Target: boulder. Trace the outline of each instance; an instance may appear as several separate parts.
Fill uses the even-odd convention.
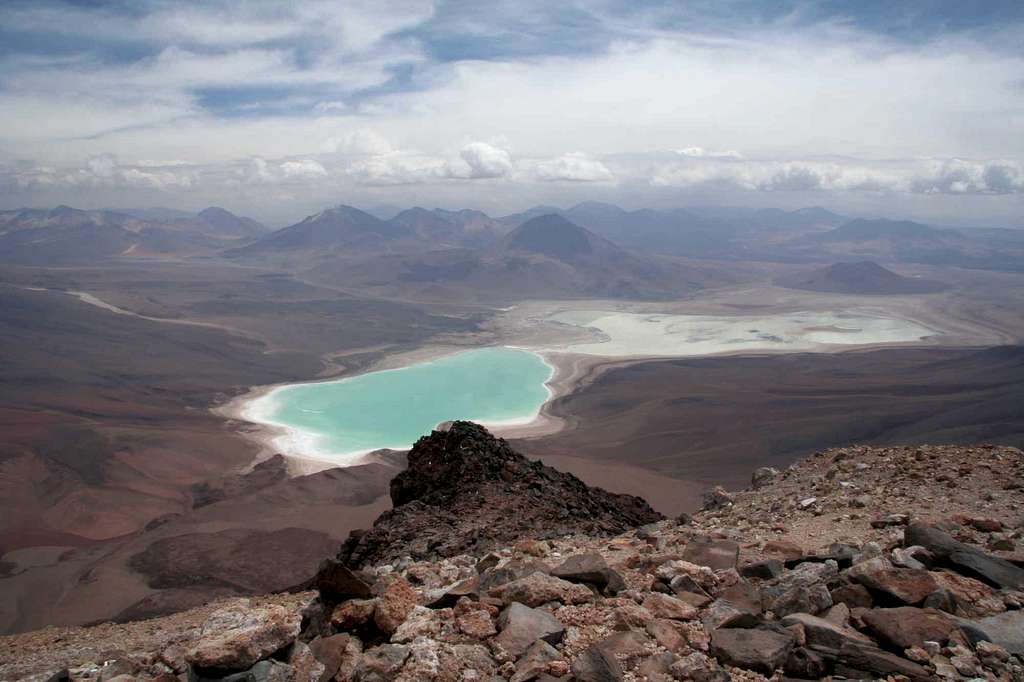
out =
[[[542,640],[538,640],[529,648],[516,664],[514,673],[509,682],[527,682],[534,679],[547,672],[550,663],[562,659],[561,654],[549,644]]]
[[[315,585],[319,592],[322,600],[328,604],[334,604],[350,599],[367,599],[373,596],[371,585],[366,579],[334,559],[326,559],[320,565],[314,580]]]
[[[919,545],[931,552],[938,564],[948,566],[965,575],[979,578],[996,587],[1018,590],[1024,590],[1024,570],[1010,562],[960,542],[939,529],[921,524],[912,524],[905,529],[904,540],[905,545]]]
[[[593,598],[593,593],[583,585],[575,584],[540,572],[536,572],[526,577],[518,579],[497,587],[490,590],[490,595],[501,600],[505,605],[517,602],[533,607],[550,602],[560,602],[566,604],[577,604],[587,602]]]
[[[409,646],[397,644],[384,644],[365,651],[361,658],[353,676],[355,680],[362,682],[394,680],[410,656],[411,651]]]
[[[358,640],[347,634],[338,634],[333,636],[317,638],[309,643],[310,651],[325,668],[320,678],[320,682],[326,682],[333,679],[337,676],[342,679],[347,675],[351,675],[357,665],[361,651],[361,646]]]
[[[202,669],[231,670],[245,670],[294,642],[300,632],[301,616],[281,606],[273,605],[252,608],[246,601],[215,611],[201,626],[198,642],[186,655],[186,660],[195,667]]]
[[[804,629],[807,645],[811,647],[823,647],[833,649],[840,649],[844,643],[851,642],[869,645],[873,645],[872,641],[864,635],[852,629],[834,624],[822,618],[808,614],[792,614],[782,619],[781,623],[785,626],[800,624]]]
[[[720,570],[736,568],[738,560],[739,544],[730,540],[719,540],[707,538],[696,538],[686,545],[683,554],[683,560],[699,566],[705,566],[715,570]]]
[[[386,584],[377,601],[373,616],[375,623],[380,630],[388,634],[393,634],[406,619],[408,615],[417,604],[418,596],[414,589],[403,579],[398,577],[393,577]]]
[[[579,682],[625,682],[625,677],[621,666],[613,655],[596,645],[592,645],[581,653],[572,663],[571,671],[575,679]]]
[[[613,595],[625,589],[626,585],[622,577],[608,566],[603,557],[596,553],[586,553],[572,556],[551,571],[551,575],[570,582],[584,583],[592,585],[602,592]]]
[[[1016,610],[971,621],[961,621],[971,638],[977,641],[983,640],[991,642],[1001,647],[1010,653],[1024,657],[1024,611]]]
[[[347,631],[360,628],[372,621],[378,599],[353,599],[340,604],[332,611],[330,619],[333,626],[340,631]]]
[[[671,652],[681,652],[687,648],[687,640],[673,621],[666,619],[652,619],[645,624],[645,629],[657,642],[661,646]]]
[[[884,609],[873,609],[860,615],[868,630],[881,644],[895,650],[900,651],[916,646],[923,646],[924,641],[933,641],[943,644],[948,640],[951,632],[955,627],[953,620],[942,612],[931,609],[921,609],[913,607],[901,607]]]
[[[907,605],[919,604],[930,594],[938,588],[938,584],[928,571],[916,569],[894,567],[888,560],[878,557],[854,565],[845,573],[849,579],[866,587],[871,590],[885,594]]]
[[[783,573],[784,565],[782,561],[778,559],[767,559],[743,565],[740,569],[740,575],[746,578],[755,578],[768,580],[779,577]]]
[[[760,467],[753,472],[751,479],[751,484],[754,489],[759,489],[764,487],[771,483],[780,472],[776,469],[771,467]]]
[[[725,664],[756,671],[769,675],[784,664],[794,643],[793,634],[774,631],[755,629],[719,629],[711,634],[710,653],[721,662]]]
[[[522,655],[532,644],[540,639],[554,646],[563,640],[566,628],[562,623],[545,611],[528,607],[520,603],[512,603],[500,614],[497,622],[499,633],[495,640],[506,652],[515,657]]]
[[[651,593],[644,599],[642,606],[656,618],[687,621],[696,618],[699,612],[697,608],[679,599],[658,593]]]

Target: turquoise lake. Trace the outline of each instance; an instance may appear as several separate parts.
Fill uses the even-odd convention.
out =
[[[398,369],[378,371],[334,381],[282,386],[253,401],[246,410],[248,419],[283,428],[283,434],[274,438],[274,445],[286,454],[335,460],[381,448],[406,449],[440,422],[461,419],[491,424],[525,422],[535,417],[550,395],[546,382],[550,380],[554,369],[536,354],[518,349],[496,347],[470,350]]]

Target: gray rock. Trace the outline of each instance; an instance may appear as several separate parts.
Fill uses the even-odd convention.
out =
[[[759,629],[718,629],[711,634],[710,653],[722,663],[756,671],[769,675],[786,661],[794,642],[793,634]]]
[[[1024,590],[1024,570],[1010,562],[988,554],[978,549],[960,542],[938,529],[921,524],[912,524],[905,529],[904,542],[907,546],[918,545],[927,549],[934,556],[937,563],[948,565],[963,574],[973,577],[979,577],[983,580],[998,587],[1019,590]]]
[[[613,595],[625,589],[626,585],[621,575],[609,567],[602,556],[596,553],[586,553],[572,556],[558,566],[551,570],[551,575],[570,582],[590,584],[596,587],[599,591]]]
[[[563,659],[561,654],[549,644],[539,639],[529,648],[516,664],[515,671],[509,682],[527,682],[536,678],[547,671],[549,662]]]
[[[706,566],[714,570],[720,570],[736,568],[738,559],[739,549],[738,543],[730,540],[719,540],[707,538],[695,538],[685,548],[683,554],[684,560],[697,565]]]
[[[754,489],[759,489],[764,487],[771,483],[780,472],[776,469],[771,467],[760,467],[753,472],[751,479],[751,484]]]
[[[497,623],[500,632],[494,640],[511,655],[517,657],[521,655],[538,640],[542,640],[552,645],[559,644],[565,635],[565,626],[547,612],[531,608],[519,603],[512,603],[499,615]]]
[[[411,654],[410,646],[395,644],[385,644],[367,650],[363,655],[355,671],[354,678],[357,682],[387,682],[394,679]]]
[[[741,576],[748,578],[755,578],[767,580],[779,577],[783,573],[784,567],[783,562],[777,559],[767,559],[742,566],[739,570]]]
[[[625,678],[622,668],[613,655],[596,645],[592,645],[576,658],[571,665],[571,671],[576,680],[580,682],[624,682]]]
[[[1002,647],[1011,653],[1020,656],[1024,656],[1024,611],[1016,610],[971,621],[959,621],[977,633],[984,636],[980,638],[975,635],[974,639],[984,639]]]
[[[334,559],[326,559],[321,564],[315,579],[315,584],[320,593],[322,599],[325,603],[334,604],[349,599],[370,599],[373,595],[370,583],[363,575],[354,572]]]

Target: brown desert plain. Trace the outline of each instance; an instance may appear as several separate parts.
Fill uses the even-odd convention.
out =
[[[712,486],[741,487],[756,466],[785,466],[812,451],[850,443],[993,442],[1024,446],[1024,300],[1024,274],[920,265],[899,267],[900,274],[944,283],[931,293],[863,296],[789,289],[775,283],[801,279],[811,265],[664,258],[657,287],[677,287],[678,294],[650,300],[608,299],[605,284],[588,294],[565,264],[538,269],[573,292],[461,291],[456,281],[438,289],[420,279],[378,276],[368,284],[369,264],[341,277],[341,266],[295,270],[207,257],[111,260],[94,265],[0,265],[0,558],[0,631],[143,617],[193,606],[221,595],[266,593],[300,585],[354,528],[367,527],[388,504],[388,482],[404,465],[404,453],[384,451],[346,469],[275,456],[263,427],[232,418],[232,407],[264,386],[328,378],[393,367],[470,347],[505,344],[539,350],[556,368],[551,399],[534,423],[498,430],[522,452],[612,491],[642,495],[661,513],[673,515],[699,507],[701,492]],[[819,343],[795,353],[752,349],[696,358],[644,353],[598,356],[564,351],[569,345],[602,341],[600,332],[553,319],[567,312],[773,317],[800,311],[858,311],[904,319],[939,333],[919,342],[846,346]]]

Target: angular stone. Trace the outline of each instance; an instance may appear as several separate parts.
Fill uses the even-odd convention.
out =
[[[301,623],[300,615],[281,606],[250,607],[246,602],[215,611],[202,625],[197,643],[186,655],[186,660],[194,666],[203,669],[234,670],[244,670],[292,643],[298,635]]]
[[[743,565],[739,571],[741,576],[748,578],[756,578],[765,580],[769,580],[778,577],[783,573],[784,565],[782,561],[778,559],[767,559]]]
[[[912,524],[905,530],[904,541],[906,545],[919,545],[930,551],[938,563],[951,566],[959,572],[972,577],[977,577],[997,587],[1019,590],[1024,590],[1024,570],[1007,561],[960,542],[938,529],[921,524]]]
[[[491,613],[497,611],[493,607],[466,599],[462,599],[454,608],[455,622],[456,628],[465,635],[479,639],[485,639],[493,635],[497,632]]]
[[[736,627],[745,628],[752,627],[758,623],[759,619],[758,613],[752,612],[751,610],[740,607],[725,599],[718,599],[705,611],[701,619],[705,629],[709,632],[722,627]]]
[[[380,630],[388,634],[393,634],[406,619],[408,615],[417,604],[418,596],[414,589],[403,579],[394,577],[387,582],[374,610],[374,622]]]
[[[325,682],[334,679],[336,675],[343,679],[345,675],[353,672],[358,661],[361,650],[361,644],[355,638],[347,634],[339,634],[331,636],[314,639],[309,645],[311,651],[320,663],[324,665],[324,670],[320,678],[320,682]]]
[[[871,608],[873,605],[873,599],[870,593],[864,586],[857,584],[843,584],[834,588],[829,592],[834,604],[844,604],[850,608]]]
[[[687,648],[687,641],[675,624],[671,620],[665,619],[652,619],[646,623],[645,627],[648,633],[657,641],[659,645],[672,652],[680,652]]]
[[[813,680],[823,678],[828,668],[824,657],[810,649],[802,647],[794,647],[790,652],[783,668],[786,674],[803,680]]]
[[[550,662],[563,659],[561,654],[549,644],[539,639],[525,653],[516,664],[515,671],[509,682],[527,682],[534,679],[547,672]]]
[[[699,611],[696,607],[681,600],[659,593],[651,593],[644,599],[642,606],[656,618],[664,618],[674,620],[691,620],[697,617]]]
[[[308,645],[300,641],[295,641],[292,646],[288,660],[288,664],[291,668],[291,682],[319,682],[326,669],[325,665],[320,662],[315,656]]]
[[[1010,653],[1024,657],[1024,610],[1016,610],[964,623],[972,629],[984,635],[984,639],[1001,647]]]
[[[614,656],[595,645],[591,645],[572,662],[571,671],[577,682],[625,682],[625,677],[622,668]]]
[[[614,595],[626,588],[624,580],[618,573],[609,567],[602,556],[596,553],[586,553],[572,556],[551,571],[552,576],[571,582],[584,583],[594,585],[599,591]]]
[[[711,634],[710,653],[722,663],[760,672],[769,675],[786,661],[794,642],[792,634],[766,630],[752,629],[719,629]]]
[[[852,642],[869,645],[874,645],[868,637],[852,629],[836,625],[824,619],[808,614],[792,614],[782,619],[781,623],[785,626],[800,624],[804,628],[807,644],[812,647],[819,646],[838,650],[845,642]]]
[[[434,601],[427,605],[431,608],[449,608],[454,606],[462,597],[475,598],[479,598],[480,588],[479,579],[476,575],[456,584],[450,588]]]
[[[320,565],[314,581],[323,601],[329,604],[333,604],[350,599],[367,599],[373,596],[371,584],[361,576],[334,559],[326,559]]]
[[[549,644],[556,645],[564,638],[566,628],[562,623],[545,611],[528,607],[520,603],[512,603],[500,614],[497,623],[499,631],[495,641],[512,656],[517,657],[521,655],[536,641],[543,640]]]
[[[771,467],[760,467],[753,472],[751,480],[752,487],[755,489],[759,489],[764,487],[771,483],[780,472],[776,469]]]
[[[739,544],[730,540],[718,540],[707,538],[695,538],[684,548],[683,559],[688,562],[701,566],[706,566],[714,570],[720,570],[736,568],[738,560]]]
[[[534,607],[550,602],[560,602],[564,604],[578,604],[590,601],[593,597],[592,592],[584,586],[576,584],[539,572],[535,573],[499,586],[490,590],[489,594],[499,599],[505,604],[517,602]]]
[[[525,577],[537,572],[549,574],[551,569],[549,565],[537,559],[516,559],[499,566],[488,570],[479,576],[479,589],[485,593],[494,588]]]
[[[923,570],[893,567],[885,558],[874,558],[852,566],[846,573],[848,578],[872,590],[886,594],[908,605],[918,604],[938,588],[937,582],[928,572]]]
[[[377,599],[364,600],[360,599],[353,599],[340,604],[332,611],[330,621],[335,628],[341,631],[347,631],[362,627],[371,621],[377,604]]]
[[[935,641],[944,645],[955,625],[950,617],[936,610],[910,607],[900,607],[885,609],[873,609],[862,614],[861,618],[869,631],[881,644],[900,651],[916,646],[921,647],[925,641]]]
[[[778,618],[794,613],[803,613],[818,614],[833,606],[831,594],[825,584],[820,583],[809,586],[797,585],[779,595],[769,603],[768,610],[772,611]]]
[[[896,655],[882,650],[871,644],[864,644],[847,641],[834,657],[838,664],[857,670],[862,670],[872,673],[876,676],[903,675],[915,682],[933,682],[933,677],[927,669],[918,664]],[[837,664],[837,674],[839,669]]]
[[[360,660],[353,677],[360,681],[377,681],[394,680],[410,656],[411,650],[409,646],[397,644],[385,644],[365,650]]]

